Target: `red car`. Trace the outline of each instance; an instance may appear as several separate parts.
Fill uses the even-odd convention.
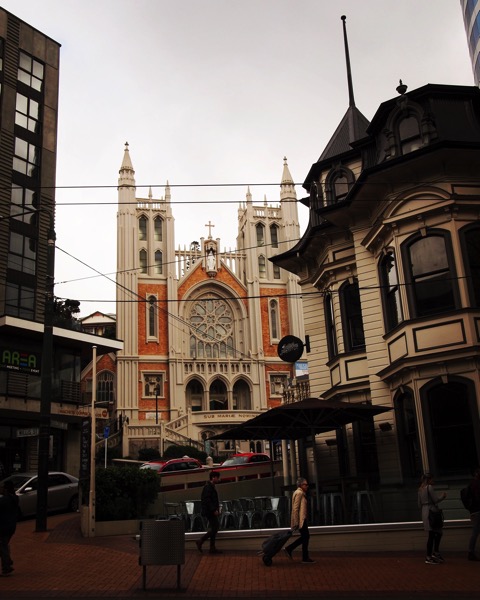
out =
[[[221,466],[224,467],[242,466],[255,464],[269,462],[271,461],[270,456],[264,453],[256,453],[251,452],[247,453],[240,453],[234,454],[228,459],[223,462]]]
[[[257,472],[252,473],[249,467],[253,467],[261,465],[271,463],[270,456],[264,453],[256,453],[250,452],[248,453],[236,453],[222,463],[218,469],[221,474],[220,481],[225,483],[240,480],[261,478],[270,476],[270,469],[265,469],[263,473],[257,474]]]
[[[150,461],[141,465],[139,469],[152,469],[160,473],[174,473],[191,472],[197,470],[204,470],[203,465],[196,459],[188,457],[178,458],[178,459]]]

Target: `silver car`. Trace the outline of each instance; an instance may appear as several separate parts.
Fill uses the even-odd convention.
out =
[[[47,508],[48,512],[70,511],[74,512],[78,510],[79,501],[78,488],[78,479],[68,474],[61,472],[48,472],[48,493]],[[30,472],[26,473],[14,473],[2,481],[12,480],[17,495],[19,499],[19,517],[35,516],[37,507],[37,497],[38,477],[36,472]]]

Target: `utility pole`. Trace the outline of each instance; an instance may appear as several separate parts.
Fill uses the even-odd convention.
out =
[[[43,532],[47,530],[48,488],[49,455],[50,447],[51,411],[53,352],[53,323],[54,301],[54,263],[55,241],[56,237],[54,229],[53,214],[48,211],[50,221],[47,244],[47,267],[44,314],[44,324],[41,371],[41,390],[38,445],[38,477],[36,523],[36,532]]]

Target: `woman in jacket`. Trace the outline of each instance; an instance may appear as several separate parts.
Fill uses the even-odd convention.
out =
[[[472,532],[469,541],[468,560],[473,561],[480,561],[480,560],[475,553],[475,548],[478,536],[480,535],[480,466],[473,470],[473,478],[470,484],[472,492],[472,504],[470,508],[470,516],[472,527]]]
[[[426,564],[439,564],[445,561],[439,552],[440,541],[443,535],[441,527],[432,527],[429,517],[430,509],[434,511],[439,511],[437,504],[447,497],[446,491],[438,495],[433,488],[433,476],[429,473],[425,473],[422,477],[418,493],[418,505],[421,509],[422,519],[425,531],[428,531]]]

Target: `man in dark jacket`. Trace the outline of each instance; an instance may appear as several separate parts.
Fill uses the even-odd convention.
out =
[[[209,481],[205,485],[202,491],[201,499],[202,511],[202,516],[206,517],[208,521],[208,526],[207,531],[196,543],[198,550],[202,553],[202,544],[208,539],[210,539],[210,554],[219,554],[222,552],[216,548],[215,543],[217,533],[219,529],[219,525],[220,505],[216,485],[220,478],[220,473],[216,471],[210,471]]]
[[[473,473],[473,478],[471,484],[470,483],[473,501],[470,510],[470,517],[472,525],[472,533],[469,541],[468,560],[475,561],[480,561],[480,559],[476,556],[475,551],[476,542],[480,532],[480,467],[477,467]]]
[[[10,553],[10,540],[15,532],[18,514],[18,500],[12,481],[6,480],[0,487],[0,556],[2,572],[0,576],[9,576],[13,571],[13,562]]]

